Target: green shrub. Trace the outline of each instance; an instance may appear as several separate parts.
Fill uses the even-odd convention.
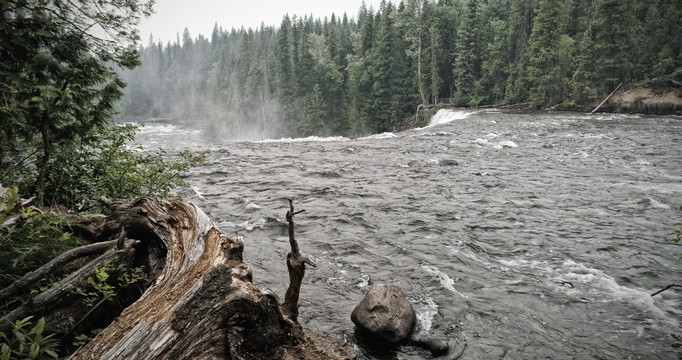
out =
[[[124,250],[111,250],[119,256],[106,260],[101,267],[95,267],[93,275],[87,279],[87,285],[84,287],[76,287],[74,290],[75,293],[82,296],[84,303],[88,306],[93,306],[101,300],[113,300],[119,291],[130,285],[137,283],[143,279],[143,271],[142,267],[129,268],[125,263],[121,262],[120,255]]]
[[[173,161],[169,160],[169,154],[161,149],[151,152],[144,150],[141,145],[132,149],[128,144],[133,140],[139,128],[133,125],[114,126],[97,134],[95,138],[81,139],[86,146],[80,146],[76,143],[55,153],[48,175],[36,195],[41,203],[47,205],[63,205],[72,210],[97,212],[102,209],[96,198],[100,196],[111,198],[131,198],[143,196],[154,196],[164,198],[179,197],[179,193],[173,191],[187,185],[183,178],[190,168],[204,162],[204,155],[194,155],[188,151],[181,152]],[[29,187],[34,176],[25,176],[21,185]]]
[[[31,323],[32,315],[21,320],[17,320],[13,325],[12,334],[6,334],[0,332],[0,360],[47,359],[60,359],[56,351],[60,343],[51,337],[54,335],[42,336],[45,329],[45,319],[41,318],[35,326],[31,327]]]
[[[54,214],[41,214],[24,219],[19,225],[5,226],[0,226],[0,258],[4,259],[0,264],[0,286],[7,286],[15,279],[41,266],[62,252],[81,244],[81,240],[69,233],[64,231],[69,225],[68,221],[62,216]]]

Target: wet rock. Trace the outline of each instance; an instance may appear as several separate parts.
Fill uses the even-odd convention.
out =
[[[427,350],[431,352],[433,356],[438,357],[447,354],[450,349],[449,343],[441,339],[433,338],[429,338],[421,336],[416,336],[409,340],[412,345],[420,347]]]
[[[440,159],[438,163],[439,166],[457,166],[459,165],[457,161],[452,159]]]
[[[412,306],[400,292],[384,284],[378,284],[373,287],[354,309],[351,315],[351,319],[355,325],[372,336],[387,342],[396,344],[405,340],[410,336],[416,325],[416,315]]]

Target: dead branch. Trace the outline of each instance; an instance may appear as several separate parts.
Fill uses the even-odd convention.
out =
[[[84,257],[100,254],[116,246],[117,241],[115,240],[85,245],[65,252],[34,271],[28,273],[7,287],[0,290],[0,302],[1,302],[24,291],[44,277],[63,266],[74,260]]]
[[[68,276],[58,285],[52,287],[36,296],[17,308],[4,315],[0,323],[0,331],[6,332],[14,321],[25,318],[30,315],[47,313],[64,305],[71,302],[78,296],[73,291],[74,287],[86,282],[88,277],[92,276],[95,266],[100,267],[105,262],[120,255],[111,251],[107,251]],[[135,251],[132,247],[134,241],[129,239],[126,243],[126,251]],[[115,245],[115,241],[109,245]]]
[[[674,287],[682,287],[682,285],[679,285],[674,283],[669,285],[668,285],[660,290],[657,291],[651,294],[651,298],[652,297],[658,294],[670,289]]]
[[[306,210],[294,211],[293,199],[288,199],[290,207],[286,214],[286,218],[288,223],[288,227],[289,239],[291,250],[287,255],[287,266],[290,282],[285,294],[285,301],[282,306],[282,310],[284,314],[297,323],[298,307],[298,302],[303,278],[305,274],[305,263],[315,267],[316,265],[313,260],[308,256],[300,252],[298,244],[295,238],[294,225],[294,215],[304,212]]]

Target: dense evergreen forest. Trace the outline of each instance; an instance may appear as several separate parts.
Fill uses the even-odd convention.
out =
[[[461,106],[516,104],[527,103],[535,107],[572,106],[591,103],[602,98],[619,85],[659,87],[673,80],[682,82],[682,2],[676,0],[412,0],[396,3],[384,1],[378,10],[361,6],[356,17],[330,15],[324,19],[285,15],[278,28],[263,25],[257,29],[224,29],[216,24],[209,40],[201,35],[193,38],[187,29],[172,43],[155,43],[152,38],[147,45],[140,47],[142,66],[122,74],[128,85],[121,107],[121,116],[128,118],[162,117],[203,122],[209,133],[224,138],[255,138],[279,136],[342,135],[355,136],[392,130],[416,111],[418,106],[446,102]]]

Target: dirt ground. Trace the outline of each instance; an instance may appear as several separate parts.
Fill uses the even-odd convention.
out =
[[[658,92],[650,88],[633,88],[617,92],[609,101],[611,110],[627,112],[636,112],[656,114],[682,114],[682,93],[680,89],[671,88],[666,91]]]

